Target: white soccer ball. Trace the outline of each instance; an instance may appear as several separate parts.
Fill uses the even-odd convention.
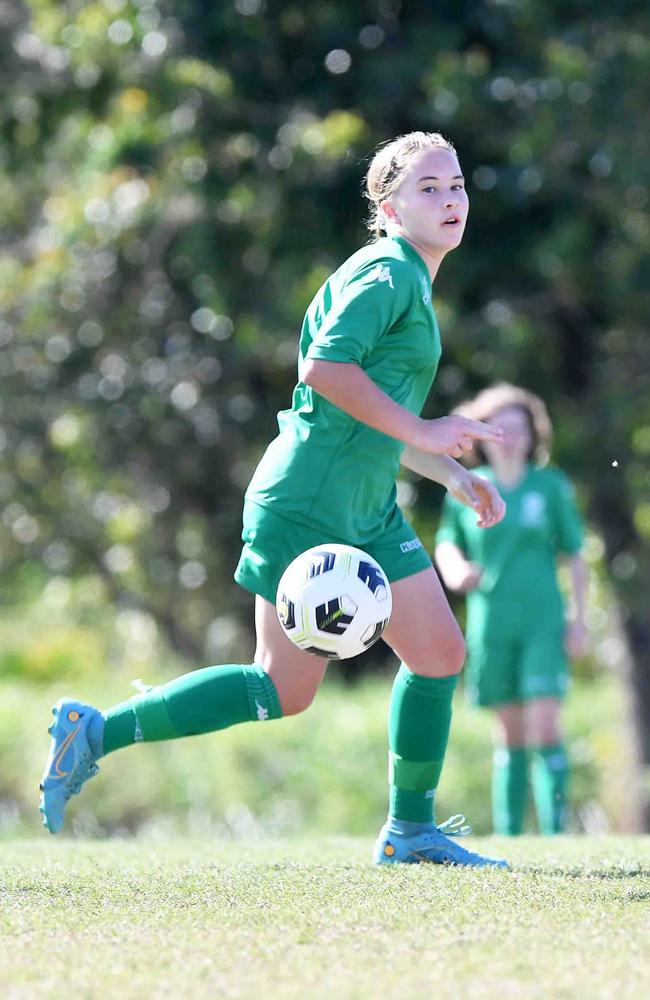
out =
[[[364,652],[378,640],[389,621],[392,609],[391,589],[385,573],[377,561],[362,550],[346,545],[325,543],[303,552],[286,569],[278,585],[276,607],[281,626],[292,642],[306,651],[331,659],[346,659]]]

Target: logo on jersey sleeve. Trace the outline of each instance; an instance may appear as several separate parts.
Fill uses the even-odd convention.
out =
[[[393,278],[390,269],[387,265],[378,264],[374,270],[370,272],[368,276],[370,280],[375,280],[381,282],[387,282],[392,290],[394,290]]]
[[[429,305],[431,301],[431,289],[429,284],[425,278],[423,278],[422,281],[423,294],[422,298],[425,305]]]

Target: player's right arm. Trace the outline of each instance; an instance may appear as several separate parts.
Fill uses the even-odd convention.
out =
[[[435,561],[443,581],[448,589],[462,593],[466,593],[478,587],[482,577],[482,566],[470,560],[471,548],[471,540],[467,534],[467,518],[461,505],[462,501],[448,494],[443,502],[439,526],[436,534],[435,551]]]
[[[458,545],[450,541],[441,541],[435,546],[435,560],[443,580],[448,589],[459,592],[465,593],[476,588],[480,582],[482,571],[480,566],[469,561]]]
[[[395,401],[376,385],[360,366],[353,363],[331,362],[320,359],[307,358],[301,366],[301,380],[330,402],[361,422],[420,451],[459,458],[472,449],[474,441],[499,443],[502,439],[501,429],[485,423],[456,415],[433,419],[423,419]]]

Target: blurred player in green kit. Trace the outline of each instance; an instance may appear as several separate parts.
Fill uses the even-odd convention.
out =
[[[431,301],[431,286],[443,258],[460,244],[468,214],[468,199],[455,149],[439,134],[417,132],[399,138],[377,150],[370,164],[365,183],[375,240],[357,251],[324,283],[307,310],[300,339],[298,377],[290,408],[278,414],[279,434],[269,446],[247,490],[244,507],[243,550],[234,578],[255,595],[256,646],[253,663],[206,666],[103,711],[67,698],[55,705],[50,751],[42,781],[41,807],[46,827],[53,833],[62,828],[65,804],[97,770],[97,759],[129,745],[201,734],[244,722],[264,722],[304,711],[314,699],[328,662],[291,644],[278,620],[274,604],[278,582],[287,565],[302,551],[325,542],[347,543],[365,549],[382,565],[393,587],[393,615],[383,637],[402,661],[392,689],[389,713],[390,815],[376,842],[372,859],[377,863],[423,862],[477,866],[505,864],[467,850],[449,836],[459,829],[434,821],[434,797],[448,741],[454,687],[464,659],[464,642],[430,559],[396,504],[396,479],[401,463],[443,484],[471,513],[483,531],[503,518],[504,504],[494,484],[469,472],[456,461],[477,442],[500,442],[500,429],[460,416],[423,419],[420,413],[436,373],[441,350],[439,330]]]
[[[489,533],[478,532],[460,504],[447,496],[436,542],[436,562],[449,589],[467,594],[468,691],[472,701],[495,711],[498,723],[493,770],[493,817],[495,832],[512,835],[522,833],[528,786],[528,766],[532,768],[532,789],[540,830],[548,835],[565,829],[568,762],[559,720],[561,704],[568,686],[568,659],[584,654],[586,639],[584,616],[587,573],[582,555],[583,531],[570,483],[559,469],[546,465],[552,427],[543,401],[531,393],[504,383],[487,389],[455,411],[476,419],[495,421],[503,430],[503,442],[481,442],[468,459],[487,462],[476,471],[494,481],[507,503],[506,517]],[[572,593],[572,617],[567,622],[556,576],[557,556],[567,556]]]

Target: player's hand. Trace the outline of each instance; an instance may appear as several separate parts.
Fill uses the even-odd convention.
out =
[[[566,624],[564,640],[565,651],[571,660],[578,659],[586,654],[588,647],[588,636],[587,629],[583,621],[579,620],[572,620]]]
[[[460,502],[474,510],[477,515],[477,526],[483,528],[490,527],[500,522],[505,515],[506,505],[494,484],[490,481],[463,469],[448,486],[449,493]]]
[[[432,420],[423,420],[421,438],[413,444],[427,452],[446,455],[458,459],[472,450],[475,442],[502,443],[503,436],[501,428],[479,421],[457,415],[452,415]]]
[[[479,565],[465,560],[460,560],[445,571],[445,584],[451,590],[462,593],[466,593],[475,589],[479,586],[483,571]]]

